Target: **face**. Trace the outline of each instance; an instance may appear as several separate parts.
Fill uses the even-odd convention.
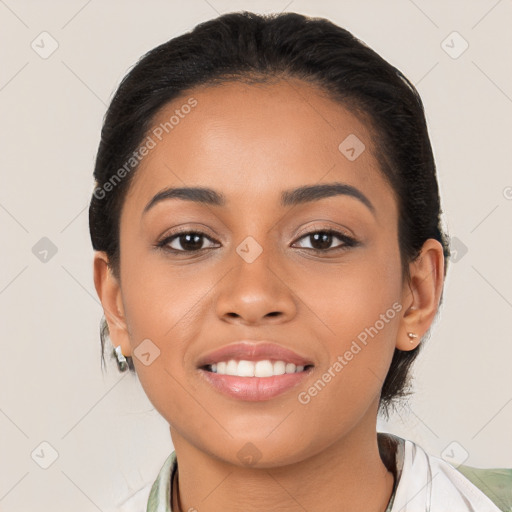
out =
[[[379,396],[395,347],[408,291],[402,280],[398,239],[398,212],[394,194],[380,172],[368,128],[344,108],[312,86],[296,80],[285,80],[269,85],[228,84],[194,89],[160,111],[153,124],[165,123],[179,110],[179,121],[158,137],[136,172],[122,210],[120,225],[120,267],[119,308],[126,326],[126,336],[116,334],[125,355],[132,355],[139,379],[152,404],[171,425],[171,433],[200,450],[240,466],[244,450],[257,450],[260,465],[273,466],[302,460],[321,451],[357,428],[374,429]],[[269,396],[252,388],[243,395],[248,377],[214,375],[198,365],[213,351],[241,340],[256,344],[267,342],[292,351],[310,365],[301,372],[274,377]],[[210,188],[223,200],[206,202],[183,194],[150,203],[165,188]],[[180,108],[192,97],[198,102],[193,108]],[[212,381],[227,383],[230,393],[219,389]],[[283,354],[270,361],[273,371],[275,359],[290,363]],[[293,191],[310,187],[320,187],[301,194]],[[256,360],[271,359],[267,353]]]

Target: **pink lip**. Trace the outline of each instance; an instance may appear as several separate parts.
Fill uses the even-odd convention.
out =
[[[281,360],[287,363],[289,362],[299,366],[303,366],[312,365],[313,363],[291,350],[270,342],[261,342],[255,343],[247,340],[242,341],[230,344],[213,351],[201,357],[197,364],[199,368],[223,361],[227,361],[231,359],[240,360],[256,361],[268,359],[272,361]],[[264,378],[269,381],[272,378]]]
[[[229,375],[221,375],[202,369],[200,371],[204,378],[216,389],[226,395],[239,399],[249,401],[261,401],[268,400],[284,393],[299,384],[312,371],[312,367],[299,373],[286,374],[270,377],[241,377]]]

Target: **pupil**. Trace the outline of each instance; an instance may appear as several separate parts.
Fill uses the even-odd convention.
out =
[[[202,244],[201,241],[201,235],[197,234],[185,234],[187,235],[182,235],[182,239],[181,244],[184,250],[185,249],[192,250],[196,250],[200,249]],[[192,237],[193,241],[189,241]],[[185,239],[185,242],[182,241]]]
[[[330,247],[332,239],[332,235],[329,233],[324,232],[320,232],[312,235],[314,241],[313,246],[314,247],[318,249],[326,249]],[[315,243],[321,247],[315,247]]]

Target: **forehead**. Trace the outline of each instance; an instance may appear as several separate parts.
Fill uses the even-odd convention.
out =
[[[237,82],[194,88],[163,107],[153,119],[152,128],[147,134],[156,143],[139,165],[127,198],[133,208],[142,211],[150,198],[163,188],[170,186],[203,186],[221,190],[227,198],[275,198],[278,202],[282,190],[325,182],[343,182],[363,189],[369,194],[390,192],[375,159],[369,128],[341,104],[332,100],[319,87],[294,79],[283,79],[271,84],[248,84]]]

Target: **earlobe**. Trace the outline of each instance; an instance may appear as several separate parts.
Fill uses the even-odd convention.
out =
[[[109,330],[109,336],[114,347],[121,346],[121,351],[124,356],[131,356],[131,347],[122,299],[121,288],[118,280],[113,274],[108,264],[108,257],[104,251],[95,251],[93,264],[94,282],[97,293],[102,305]]]
[[[404,284],[402,295],[402,303],[406,305],[405,313],[402,318],[396,343],[396,348],[405,351],[414,350],[420,343],[422,338],[431,326],[437,312],[444,282],[444,254],[442,244],[434,239],[426,240],[417,259],[409,264],[410,280]]]

